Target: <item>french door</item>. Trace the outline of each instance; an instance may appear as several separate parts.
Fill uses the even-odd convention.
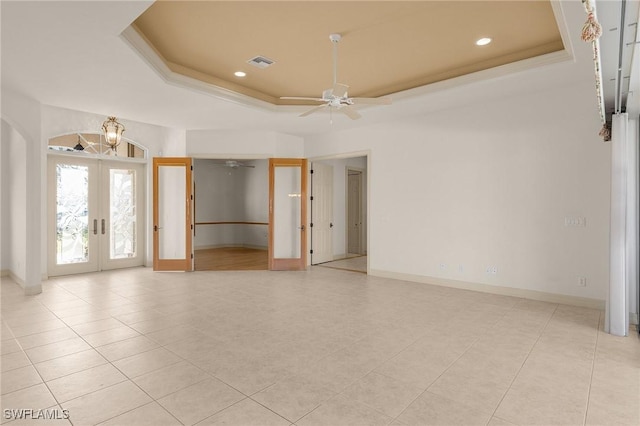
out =
[[[307,216],[306,212],[307,200],[307,159],[270,158],[269,164],[269,270],[306,270],[306,224]]]
[[[110,269],[139,266],[144,264],[144,165],[140,163],[49,155],[48,163],[48,235],[48,275],[52,276],[91,272]]]
[[[193,198],[192,159],[187,157],[163,157],[153,159],[153,271],[193,271],[194,261],[192,243],[192,234],[194,230],[193,219]]]

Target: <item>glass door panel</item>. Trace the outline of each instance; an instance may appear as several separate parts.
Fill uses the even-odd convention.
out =
[[[274,235],[274,258],[299,258],[301,254],[300,242],[301,238],[301,181],[300,177],[301,173],[300,167],[276,167],[274,171],[274,225],[273,229]]]
[[[103,196],[103,217],[100,222],[100,233],[102,237],[103,269],[109,269],[142,265],[144,261],[144,230],[142,226],[144,215],[144,200],[143,196],[144,180],[144,166],[140,164],[131,164],[112,162],[103,162],[102,168]]]
[[[269,261],[269,270],[304,270],[306,266],[306,235],[305,231],[306,217],[306,159],[270,159],[270,204]]]
[[[48,259],[48,275],[60,275],[77,273],[90,272],[98,270],[98,217],[99,216],[96,177],[97,163],[78,159],[49,158],[48,163],[49,202],[48,227],[49,240]]]
[[[192,197],[191,158],[154,158],[154,270],[181,270],[188,271],[193,270],[192,243],[192,220],[191,203]]]

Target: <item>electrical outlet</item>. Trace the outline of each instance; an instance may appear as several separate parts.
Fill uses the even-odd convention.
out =
[[[487,266],[486,269],[486,273],[492,275],[496,275],[498,271],[497,268],[497,266]]]
[[[440,262],[439,267],[441,270],[445,270],[446,269],[446,265],[445,263],[441,263]]]
[[[587,281],[586,277],[578,277],[578,285],[581,287],[586,287],[587,283]]]
[[[586,227],[586,218],[584,217],[565,217],[564,221],[565,227]]]
[[[462,264],[458,265],[458,271],[460,272],[464,272],[464,265],[460,265]]]

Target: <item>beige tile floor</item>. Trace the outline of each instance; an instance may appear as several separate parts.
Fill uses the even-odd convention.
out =
[[[223,272],[157,273],[141,268],[58,278],[44,282],[41,295],[28,297],[9,279],[2,278],[1,389],[2,422],[10,424],[207,425],[473,425],[579,425],[640,424],[640,342],[636,334],[623,339],[602,333],[603,315],[600,311],[379,278],[315,266],[306,272]],[[4,409],[34,409],[67,410],[71,420],[29,421],[4,419]]]
[[[349,255],[347,258],[324,263],[317,265],[319,266],[345,270],[357,272],[367,273],[367,256],[355,255]]]

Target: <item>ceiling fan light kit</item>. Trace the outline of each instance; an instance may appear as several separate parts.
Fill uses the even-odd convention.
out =
[[[391,98],[387,97],[377,98],[368,98],[348,97],[348,90],[350,86],[337,82],[337,68],[338,44],[342,38],[341,34],[333,33],[328,36],[333,45],[333,87],[326,89],[322,92],[322,97],[318,98],[304,97],[282,97],[279,99],[288,100],[297,100],[319,102],[323,103],[299,115],[304,117],[329,107],[330,114],[335,108],[335,110],[344,114],[353,120],[361,118],[361,116],[352,105],[364,104],[373,105],[387,105],[391,104]]]

